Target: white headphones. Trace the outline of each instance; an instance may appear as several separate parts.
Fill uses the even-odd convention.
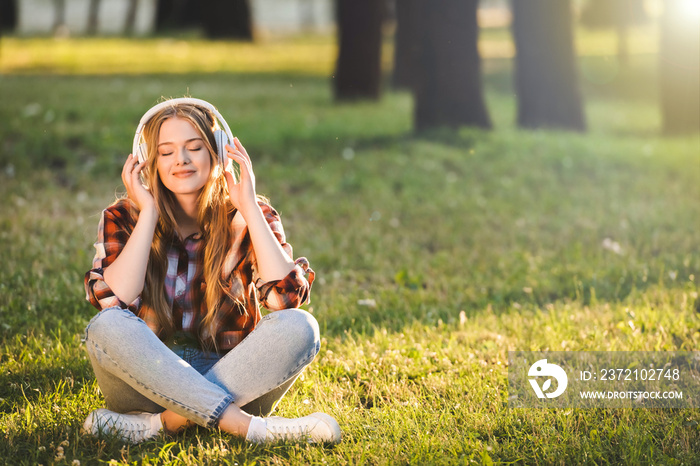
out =
[[[159,103],[146,112],[141,119],[138,125],[133,142],[133,154],[137,155],[140,164],[145,162],[148,157],[147,146],[142,136],[142,132],[145,126],[154,115],[165,108],[180,104],[190,104],[205,108],[211,111],[217,119],[223,130],[219,129],[214,131],[214,135],[216,143],[216,149],[218,154],[219,164],[225,171],[232,171],[232,161],[228,158],[225,146],[226,144],[233,146],[233,136],[227,123],[215,107],[211,104],[203,100],[194,98],[175,98]]]

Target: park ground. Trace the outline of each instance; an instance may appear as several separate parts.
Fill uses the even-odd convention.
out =
[[[636,31],[628,64],[617,63],[612,33],[579,33],[581,80],[589,129],[585,134],[516,129],[508,32],[492,30],[482,40],[486,97],[495,128],[491,131],[468,129],[412,134],[410,94],[386,89],[380,103],[333,104],[330,82],[334,49],[325,38],[309,37],[251,45],[174,39],[3,39],[0,43],[0,290],[0,463],[14,464],[248,464],[700,464],[700,412],[690,409],[508,409],[508,350],[595,351],[698,351],[700,332],[697,283],[700,278],[700,138],[660,135],[655,48],[648,31]],[[252,446],[222,433],[196,428],[176,437],[160,437],[136,446],[79,435],[85,415],[103,404],[81,341],[82,329],[95,311],[84,299],[82,276],[90,267],[99,213],[121,190],[119,174],[140,115],[161,97],[188,94],[214,102],[253,157],[259,189],[280,212],[296,256],[308,256],[317,275],[308,309],[318,319],[323,336],[321,352],[277,408],[279,416],[298,416],[324,410],[339,419],[344,441],[335,447],[292,445]]]

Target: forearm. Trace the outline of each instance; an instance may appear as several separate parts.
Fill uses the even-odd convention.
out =
[[[253,246],[256,258],[259,276],[265,282],[280,280],[287,276],[293,269],[295,265],[293,261],[282,248],[279,242],[271,230],[259,206],[256,204],[247,209],[244,215]]]
[[[157,211],[153,209],[145,209],[140,213],[136,224],[124,248],[115,260],[109,266],[105,268],[103,274],[105,282],[119,299],[127,304],[133,302],[141,293],[143,289],[150,250],[158,217]]]

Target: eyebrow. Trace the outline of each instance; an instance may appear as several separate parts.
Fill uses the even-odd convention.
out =
[[[193,138],[186,141],[185,140],[185,144],[187,144],[191,142],[199,140],[204,140],[200,137],[196,137],[198,138]],[[174,144],[176,143],[169,141],[165,141],[167,142],[159,143],[158,146],[159,147],[162,145],[170,144]]]

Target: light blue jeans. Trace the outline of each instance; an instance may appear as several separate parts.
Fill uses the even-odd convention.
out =
[[[116,307],[101,311],[87,325],[84,339],[91,363],[108,409],[123,413],[134,411],[161,412],[168,409],[202,426],[215,427],[223,411],[232,403],[251,414],[263,416],[269,414],[306,366],[311,363],[321,346],[317,321],[307,311],[292,309],[272,312],[263,317],[254,330],[239,344],[223,356],[190,348],[169,348],[150,329],[145,322],[128,310]]]

